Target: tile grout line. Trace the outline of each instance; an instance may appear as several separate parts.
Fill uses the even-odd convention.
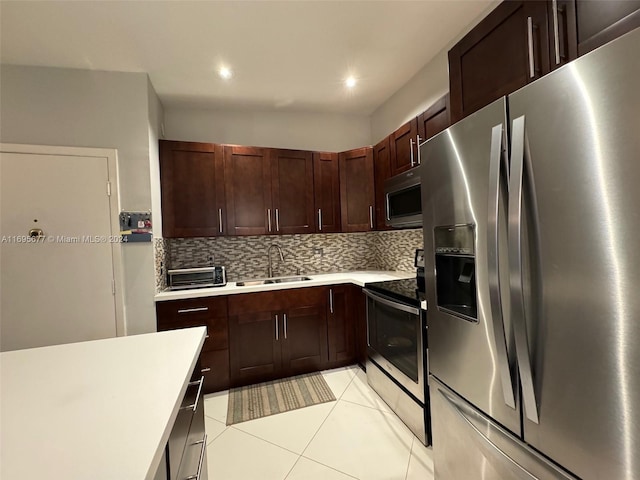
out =
[[[295,467],[304,453],[319,431],[335,408],[337,404],[357,376],[357,371],[356,371],[338,399],[337,397],[335,403],[325,418],[303,450],[303,453],[299,454],[265,439],[239,429],[234,427],[234,425],[230,425],[228,426],[222,422],[205,414],[209,418],[221,424],[225,425],[225,429],[216,436],[212,441],[207,444],[207,449],[216,440],[221,437],[223,433],[230,429],[233,429],[238,432],[244,433],[257,439],[284,450],[298,457],[290,469],[285,476],[284,480],[291,474],[291,472]],[[346,472],[341,471],[310,458],[304,457],[306,459],[312,461],[330,469],[354,479],[359,480]]]
[[[357,370],[339,397],[337,398],[335,403],[327,415],[305,447],[299,457],[303,457],[308,460],[312,461],[337,472],[357,480],[357,478],[347,473],[308,457],[304,456],[304,453],[315,438],[322,427],[337,405],[339,401],[341,401],[342,397],[357,376]],[[299,460],[299,458],[296,462],[296,465]],[[357,368],[361,368],[358,365]]]
[[[360,406],[371,409],[376,410],[382,413],[396,415],[391,411],[383,410],[383,409],[366,405],[361,404],[354,401],[345,399],[340,399],[343,401],[351,404]]]
[[[221,421],[216,418],[210,416],[205,413],[205,417],[206,417],[219,423],[223,425],[227,426],[229,426],[225,424],[227,423]]]
[[[329,465],[327,465],[319,461],[303,455],[301,455],[301,458],[311,461],[341,474],[347,476],[356,480],[361,480],[357,477],[354,477],[354,476]]]
[[[299,456],[301,456],[301,454],[300,454],[280,445],[274,443],[270,441],[253,434],[239,429],[235,427],[233,426],[235,425],[231,425],[226,429],[232,429],[238,432],[245,434],[274,446],[284,450],[292,454]]]
[[[414,446],[416,438],[414,437],[412,441],[411,447],[409,452],[409,456],[407,466],[405,477],[405,480],[408,480],[408,474],[412,456]]]

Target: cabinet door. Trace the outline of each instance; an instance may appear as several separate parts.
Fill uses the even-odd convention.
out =
[[[451,122],[452,124],[499,98],[510,93],[549,72],[549,53],[546,3],[537,1],[505,1],[498,6],[449,51]]]
[[[352,286],[348,285],[337,285],[329,288],[329,310],[327,314],[329,352],[329,360],[331,367],[335,367],[343,365],[348,365],[354,362],[356,358],[355,323],[356,317],[354,309],[355,305],[352,299]]]
[[[391,175],[395,175],[407,170],[417,165],[416,141],[418,132],[417,127],[417,120],[415,118],[402,126],[390,135],[390,155]]]
[[[223,173],[222,150],[220,146],[212,144],[160,140],[160,166],[162,213],[162,228],[164,237],[200,237],[222,235],[225,215],[224,206],[225,198]]]
[[[553,70],[577,58],[577,43],[576,4],[576,0],[547,0],[549,35],[549,48],[550,68]]]
[[[276,233],[284,234],[307,233],[315,233],[314,200],[313,162],[312,152],[291,150],[269,149],[271,167],[273,210],[273,227]]]
[[[318,304],[301,306],[289,309],[283,313],[283,321],[282,326],[283,330],[282,353],[283,375],[293,375],[322,370],[328,363],[327,342],[327,330],[326,307],[324,302]]]
[[[450,126],[449,113],[449,94],[442,97],[438,100],[424,112],[418,116],[418,134],[420,143],[427,140]]]
[[[366,364],[368,345],[367,331],[366,308],[366,298],[360,287],[353,286],[352,289],[353,310],[355,315],[356,341],[356,354],[358,363],[365,366]]]
[[[640,26],[640,0],[602,0],[598,1],[578,0],[575,5],[576,10],[578,54],[583,55],[604,44]]]
[[[340,186],[341,200],[341,219],[343,232],[356,232],[373,230],[374,212],[374,187],[373,154],[371,146],[339,153]]]
[[[390,136],[383,140],[373,147],[375,203],[375,220],[374,225],[376,230],[387,230],[391,228],[386,225],[386,202],[384,188],[384,183],[391,175],[390,152]]]
[[[230,372],[232,385],[237,386],[260,382],[279,377],[282,367],[282,361],[280,341],[282,316],[272,311],[257,311],[230,316],[229,321],[230,345]]]
[[[271,173],[269,160],[264,149],[251,147],[224,146],[224,169],[226,193],[228,231],[229,235],[255,235],[271,233],[275,233],[271,194]]]
[[[334,153],[323,153],[317,152],[313,154],[314,176],[315,213],[316,217],[317,232],[324,233],[332,233],[341,231],[340,211],[340,182],[338,160],[338,154]]]

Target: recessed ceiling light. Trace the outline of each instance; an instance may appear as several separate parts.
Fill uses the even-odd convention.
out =
[[[230,69],[226,67],[221,67],[218,72],[220,77],[224,79],[228,79],[232,77],[232,73]]]
[[[345,84],[348,88],[352,88],[356,85],[357,81],[355,77],[351,76],[350,76],[345,80]]]

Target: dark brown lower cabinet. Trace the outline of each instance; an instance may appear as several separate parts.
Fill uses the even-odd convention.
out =
[[[326,287],[310,287],[254,293],[160,302],[156,304],[158,331],[206,325],[208,332],[193,379],[204,377],[203,392],[208,393],[245,385],[353,364],[366,354],[366,324],[364,318],[364,297],[360,288],[349,283]],[[364,351],[360,342],[365,341]]]
[[[181,300],[156,302],[157,330],[162,331],[201,326],[207,327],[207,334],[198,363],[200,370],[200,375],[204,376],[203,393],[211,393],[229,388],[229,335],[227,317],[227,297],[219,296]]]
[[[356,359],[356,315],[353,299],[360,288],[349,284],[332,286],[328,288],[329,302],[329,310],[327,316],[328,337],[329,345],[329,367],[332,368],[348,365],[354,363]]]
[[[352,295],[353,308],[356,316],[356,359],[358,363],[364,367],[366,365],[368,345],[367,333],[366,310],[366,298],[361,288],[355,287],[356,289]]]
[[[249,384],[323,369],[328,363],[327,318],[326,314],[327,302],[325,287],[313,287],[287,290],[264,292],[241,295],[233,295],[229,297],[230,363],[230,379],[233,386]]]

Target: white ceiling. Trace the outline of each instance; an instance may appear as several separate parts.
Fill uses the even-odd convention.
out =
[[[404,84],[486,8],[492,0],[456,1],[144,1],[2,1],[0,5],[0,46],[2,63],[147,73],[165,107],[186,107],[338,112],[369,115]],[[235,74],[228,82],[218,77],[217,69],[226,64]],[[352,92],[342,84],[347,75],[354,75],[359,83]]]

